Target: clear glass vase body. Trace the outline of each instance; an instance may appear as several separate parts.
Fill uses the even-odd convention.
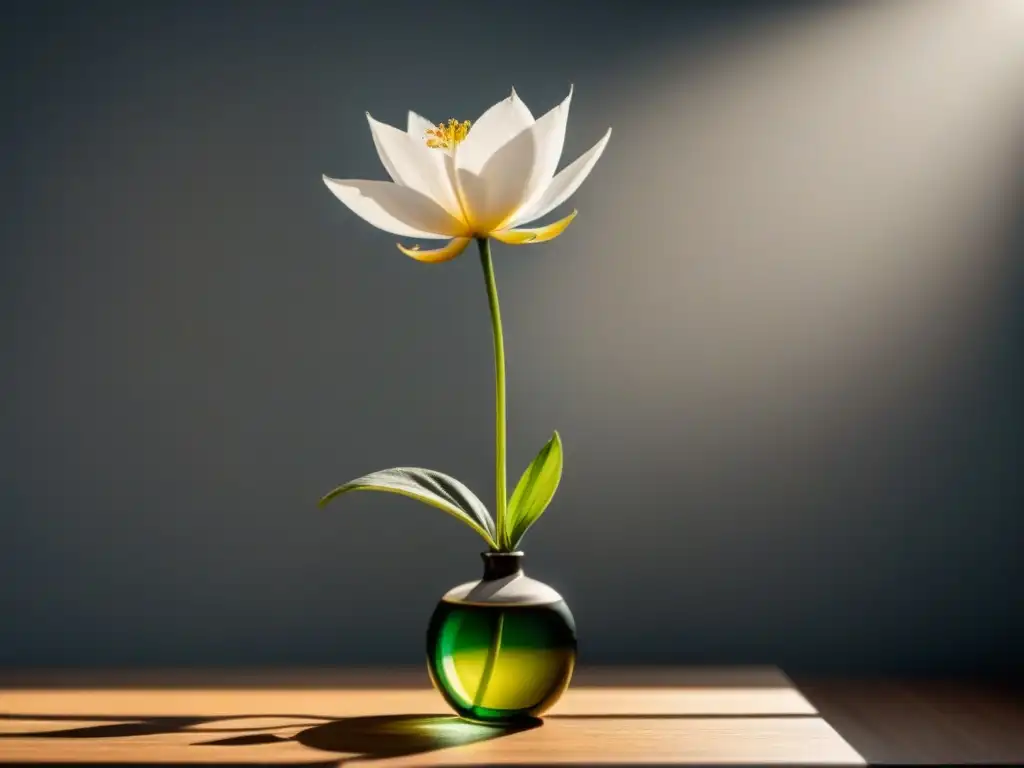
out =
[[[427,659],[430,678],[452,708],[465,719],[486,722],[512,722],[536,718],[551,707],[568,687],[576,660],[577,646],[574,618],[564,600],[554,589],[522,573],[520,553],[484,553],[485,578],[453,588],[442,598],[432,616],[427,633]]]

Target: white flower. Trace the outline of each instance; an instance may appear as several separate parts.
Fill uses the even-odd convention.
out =
[[[373,140],[380,158],[393,181],[359,180],[338,180],[323,176],[327,186],[351,211],[378,228],[403,237],[451,240],[443,248],[426,251],[397,245],[403,253],[423,262],[440,262],[458,257],[472,239],[492,237],[508,244],[538,243],[557,237],[575,217],[576,211],[549,225],[533,228],[521,227],[545,215],[564,202],[578,189],[599,159],[611,135],[611,129],[587,152],[556,174],[563,148],[572,88],[563,102],[536,120],[513,89],[509,97],[489,108],[475,123],[452,121],[437,126],[411,111],[406,132],[377,121],[367,113]]]

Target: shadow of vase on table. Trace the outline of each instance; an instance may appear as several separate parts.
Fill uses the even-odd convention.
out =
[[[274,726],[211,728],[214,724],[236,722],[239,726],[244,720],[284,716],[259,716],[220,718],[197,717],[63,716],[12,715],[0,715],[1,720],[63,721],[104,720],[103,724],[39,731],[2,733],[0,738],[31,738],[64,739],[113,738],[189,733],[210,737],[214,732],[247,731],[236,735],[196,741],[195,746],[252,746],[293,741],[317,750],[350,755],[350,759],[366,760],[403,757],[491,740],[541,726],[542,720],[526,721],[509,726],[469,722],[454,716],[409,714],[398,715],[364,716],[333,719],[318,717],[286,716],[291,719],[320,720],[324,722],[303,729],[290,736],[279,735],[271,731],[293,731],[294,727]]]

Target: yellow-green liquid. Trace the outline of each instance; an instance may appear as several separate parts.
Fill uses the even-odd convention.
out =
[[[576,638],[573,618],[564,602],[533,606],[475,605],[441,601],[434,613],[428,631],[428,665],[432,680],[449,704],[464,718],[492,722],[509,722],[538,716],[550,707],[568,686],[576,659]]]

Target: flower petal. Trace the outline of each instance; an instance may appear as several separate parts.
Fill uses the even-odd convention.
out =
[[[502,225],[521,207],[532,175],[537,151],[537,139],[532,129],[526,128],[498,149],[487,161],[478,173],[463,167],[461,161],[462,145],[457,145],[454,152],[455,182],[459,200],[466,220],[474,234],[483,236]]]
[[[425,263],[439,263],[453,259],[460,255],[468,245],[472,238],[465,237],[453,239],[445,246],[440,249],[421,251],[418,246],[407,248],[400,244],[397,244],[398,249],[407,256]]]
[[[550,184],[555,174],[563,150],[566,128],[573,91],[571,84],[569,93],[561,103],[536,120],[531,129],[535,132],[537,151],[531,176],[526,189],[522,206],[524,210],[536,203]]]
[[[425,142],[426,136],[426,131],[436,126],[426,118],[410,110],[408,114],[407,129],[408,134],[414,138]]]
[[[395,182],[426,195],[441,206],[455,218],[461,218],[461,210],[444,163],[445,153],[429,148],[424,141],[416,139],[408,133],[376,120],[367,112],[367,117],[374,143],[383,164]]]
[[[391,182],[359,180],[337,180],[324,176],[323,180],[329,189],[351,210],[366,221],[379,229],[401,236],[429,239],[441,239],[466,235],[465,226],[430,198],[414,190]]]
[[[502,242],[513,245],[531,244],[543,242],[553,239],[561,234],[578,214],[575,209],[572,213],[562,219],[542,227],[523,229],[508,229],[490,233],[492,237]]]
[[[489,108],[472,126],[466,137],[458,146],[459,166],[472,173],[479,175],[487,162],[500,148],[534,122],[532,115],[513,88],[510,96]]]
[[[540,218],[569,198],[579,187],[587,177],[602,154],[610,138],[612,131],[610,127],[605,135],[593,147],[556,175],[541,196],[530,207],[525,207],[511,220],[510,225],[514,227]]]

